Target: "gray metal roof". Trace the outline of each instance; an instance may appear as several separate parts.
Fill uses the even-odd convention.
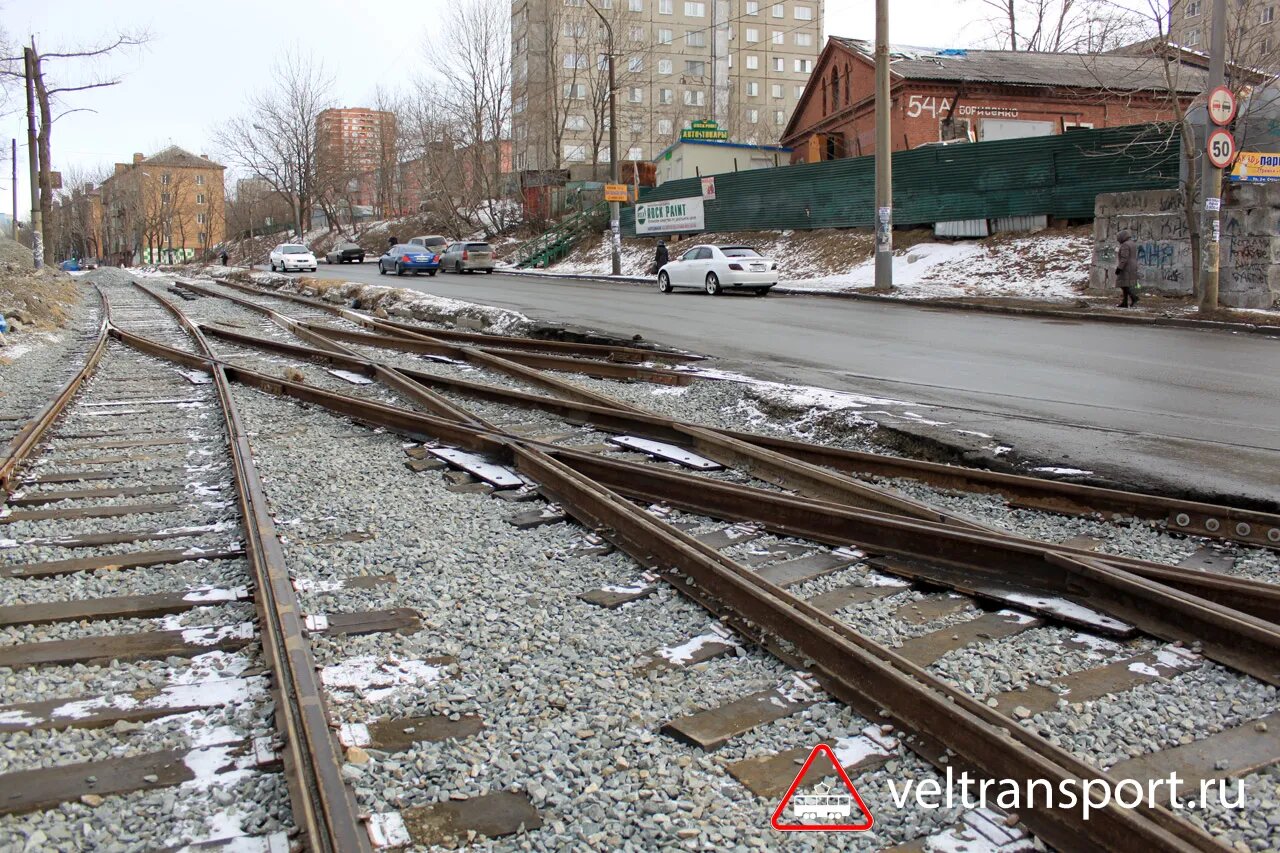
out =
[[[157,165],[168,165],[177,167],[198,168],[226,168],[222,165],[206,158],[194,154],[176,145],[171,145],[151,156],[144,159],[142,163]]]
[[[1004,85],[1062,87],[1127,91],[1168,90],[1171,78],[1179,92],[1194,93],[1204,91],[1207,72],[1193,65],[1173,63],[1167,79],[1164,59],[1155,55],[1085,54],[987,50],[941,50],[911,47],[893,47],[891,68],[894,74],[907,79],[952,82],[979,82]],[[874,45],[864,40],[832,37],[852,50],[873,57]]]

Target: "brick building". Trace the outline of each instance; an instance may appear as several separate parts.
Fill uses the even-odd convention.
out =
[[[1033,53],[1019,51],[894,49],[891,62],[892,150],[912,149],[929,143],[979,141],[1057,134],[1076,128],[1102,128],[1174,118],[1172,89],[1185,105],[1205,87],[1205,69],[1191,64],[1180,64],[1166,77],[1165,58],[1155,55]],[[792,162],[813,162],[875,153],[874,44],[860,40],[832,37],[826,44],[813,75],[782,136],[782,145],[793,148]]]
[[[351,205],[362,207],[387,206],[396,161],[396,115],[392,112],[357,107],[324,109],[317,115],[317,168],[322,188],[348,199]]]
[[[171,146],[150,157],[135,152],[131,163],[115,163],[114,173],[101,184],[103,258],[123,266],[134,263],[175,263],[198,258],[223,240],[225,232],[224,167],[203,155],[195,155],[177,146]]]

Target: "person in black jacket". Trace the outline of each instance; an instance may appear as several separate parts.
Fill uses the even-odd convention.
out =
[[[659,272],[663,266],[667,264],[670,259],[667,247],[664,241],[659,240],[657,245],[654,266],[654,273]]]

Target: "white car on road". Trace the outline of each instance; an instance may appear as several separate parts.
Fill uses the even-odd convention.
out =
[[[711,295],[718,295],[730,291],[749,291],[761,296],[778,283],[779,275],[777,262],[763,256],[751,246],[723,246],[704,244],[694,246],[663,266],[658,274],[658,285],[661,292],[668,293],[677,287],[696,287]]]
[[[304,245],[298,244],[280,244],[271,250],[269,258],[271,271],[287,272],[291,270],[307,270],[313,272],[317,270],[317,260],[313,252]]]

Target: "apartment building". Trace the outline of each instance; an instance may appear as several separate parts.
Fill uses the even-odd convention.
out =
[[[115,164],[114,173],[103,181],[101,187],[104,257],[121,265],[136,263],[176,263],[197,259],[223,240],[225,231],[224,166],[213,161],[206,155],[195,155],[177,146],[171,146],[150,157],[135,152],[131,162]]]
[[[317,117],[317,169],[320,176],[322,189],[341,196],[352,205],[362,207],[385,206],[396,159],[396,118],[393,112],[358,107],[354,108],[332,108],[321,111]],[[379,177],[385,174],[388,178],[381,182],[388,185],[380,187]]]
[[[1271,69],[1280,67],[1280,32],[1276,22],[1280,8],[1280,3],[1275,0],[1231,0],[1227,4],[1227,52],[1229,60],[1238,64]],[[1211,42],[1213,0],[1171,0],[1169,12],[1169,32],[1171,41],[1186,48],[1208,53]]]
[[[650,160],[678,140],[681,129],[698,119],[714,119],[737,142],[775,145],[803,91],[821,48],[824,0],[517,0],[512,5],[512,114],[514,165],[518,171],[563,169],[605,177],[609,160],[607,57],[612,43],[615,64],[620,160]]]

